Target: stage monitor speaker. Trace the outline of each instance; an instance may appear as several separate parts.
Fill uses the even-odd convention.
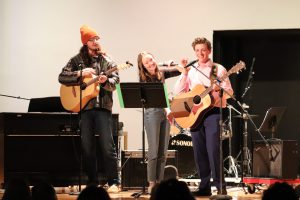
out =
[[[254,141],[253,148],[253,177],[267,177],[289,179],[293,179],[297,177],[298,161],[298,145],[297,141],[293,140],[269,140],[271,151],[267,147],[264,141]]]
[[[126,151],[122,151],[122,155],[121,160],[122,160],[121,181],[122,189],[126,190],[127,189],[138,189],[143,187],[143,182],[145,178],[146,187],[147,186],[148,186],[147,176],[146,174],[147,166],[142,164],[142,150],[124,150]],[[173,177],[171,178],[176,178],[177,175],[178,177],[177,170],[177,151],[175,150],[168,150],[167,153],[167,160],[165,170],[165,174],[164,178],[167,179]],[[146,153],[147,156],[147,150],[145,153]]]

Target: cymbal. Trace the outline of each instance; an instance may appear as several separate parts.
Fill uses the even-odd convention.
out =
[[[249,119],[248,115],[249,116],[251,117],[249,118],[255,118],[259,116],[258,114],[253,114],[245,115],[247,114],[243,114],[241,115],[236,115],[232,117],[235,118],[240,118],[245,119]]]

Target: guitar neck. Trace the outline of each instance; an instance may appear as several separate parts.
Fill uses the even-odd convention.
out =
[[[213,87],[213,84],[207,88],[204,92],[200,94],[200,97],[203,98],[212,91]],[[228,72],[219,79],[217,81],[220,83],[226,79],[232,72],[230,71]]]
[[[205,91],[200,94],[200,97],[203,98],[212,91],[213,87],[213,85],[212,85],[208,87]]]
[[[107,76],[111,74],[113,72],[119,69],[117,68],[119,67],[114,67],[110,69],[105,72],[104,71],[104,75],[108,75]]]
[[[200,94],[200,97],[203,98],[210,93],[213,89],[213,83],[212,85],[208,87],[205,91]],[[218,80],[221,82],[227,77],[228,77],[227,73],[225,77],[224,75],[221,79],[222,80]]]
[[[86,83],[86,86],[88,86],[95,83],[96,82],[97,82],[100,75],[97,76],[90,80]],[[110,74],[118,69],[119,68],[116,67],[112,68],[103,73],[103,75],[107,75],[106,76],[110,75]]]

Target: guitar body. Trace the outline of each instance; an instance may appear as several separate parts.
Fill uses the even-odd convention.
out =
[[[181,94],[173,98],[171,105],[171,111],[174,117],[177,124],[183,128],[189,128],[193,129],[197,127],[203,118],[204,115],[213,107],[214,103],[213,99],[209,93],[213,90],[212,86],[206,88],[202,85],[196,85],[192,90],[186,93]],[[242,60],[234,66],[225,74],[218,80],[221,81],[225,80],[230,74],[235,73],[245,68],[245,64]]]
[[[60,94],[61,102],[64,108],[69,111],[74,112],[79,112],[80,110],[80,86],[67,86],[62,84],[60,88]],[[82,108],[84,108],[91,99],[95,98],[99,94],[100,88],[99,84],[100,83],[96,82],[94,83],[89,85],[83,90],[82,91]],[[93,77],[85,77],[83,81],[84,83],[88,83],[89,81],[93,79]]]
[[[177,115],[175,110],[174,116],[177,123],[177,124],[183,128],[190,128],[192,129],[197,127],[201,121],[205,113],[212,108],[213,102],[213,101],[210,95],[208,95],[204,96],[198,104],[193,103],[194,96],[198,96],[203,93],[206,89],[203,85],[196,85],[192,90],[186,93],[181,94],[175,97],[172,101],[171,105],[171,109],[172,113],[175,109],[176,111],[175,107],[180,107],[179,104],[184,104],[186,103],[191,110],[186,112],[182,114],[184,112],[179,112],[177,113],[181,113]],[[187,107],[185,106],[180,106],[183,107]]]

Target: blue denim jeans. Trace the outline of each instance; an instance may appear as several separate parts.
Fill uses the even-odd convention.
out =
[[[96,142],[98,142],[100,149],[100,151],[103,155],[103,160],[101,159],[103,167],[104,168],[108,183],[110,185],[119,183],[117,169],[117,156],[115,146],[112,135],[112,114],[110,111],[103,109],[94,109],[90,110],[82,111],[81,132],[82,147],[83,157],[83,164],[85,168],[88,178],[88,184],[99,184],[97,170],[98,169],[97,162],[98,159],[96,149]],[[98,140],[96,140],[95,134],[99,135]]]
[[[169,139],[170,125],[167,119],[163,108],[146,108],[145,111],[145,128],[147,136],[148,144],[148,152],[147,175],[148,181],[155,181],[159,182],[163,180],[164,174],[164,169],[166,162],[166,156],[168,147]]]

